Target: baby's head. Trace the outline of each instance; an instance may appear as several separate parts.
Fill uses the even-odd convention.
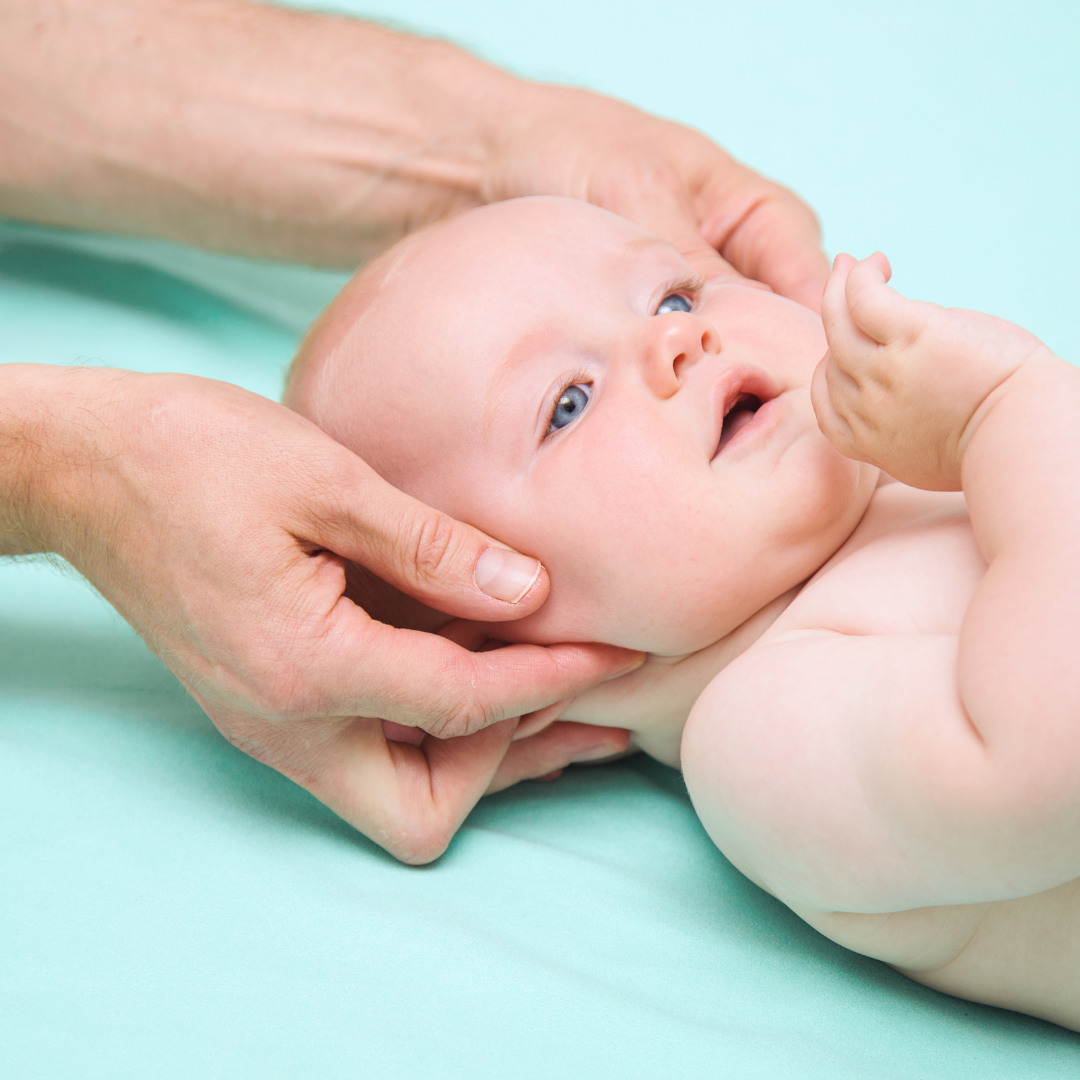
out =
[[[544,562],[551,579],[550,598],[538,613],[499,627],[499,638],[540,642],[590,639],[672,656],[709,645],[820,567],[851,532],[869,500],[877,471],[838,455],[819,432],[808,395],[811,376],[826,347],[821,321],[814,313],[740,277],[698,281],[676,249],[612,213],[566,198],[527,198],[486,206],[409,237],[355,277],[311,330],[291,372],[285,402],[310,418],[399,488]]]

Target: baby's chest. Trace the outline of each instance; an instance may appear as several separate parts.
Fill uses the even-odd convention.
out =
[[[896,485],[897,491],[882,490],[860,527],[833,559],[810,581],[774,627],[774,631],[811,627],[862,635],[957,634],[974,591],[988,568],[979,548],[961,494],[924,492]]]

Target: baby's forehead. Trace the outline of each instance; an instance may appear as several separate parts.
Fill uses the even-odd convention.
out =
[[[519,280],[535,288],[537,275],[561,267],[569,268],[612,251],[658,243],[656,239],[626,219],[586,203],[563,198],[536,197],[510,200],[473,210],[403,243],[400,257],[390,262],[382,276],[381,290],[393,295],[415,286],[418,278],[436,295],[458,296],[462,289],[482,285],[510,291]]]
[[[446,417],[449,405],[467,395],[486,394],[487,383],[508,356],[543,347],[548,312],[554,321],[574,320],[583,300],[567,282],[617,280],[625,266],[658,240],[623,218],[575,200],[546,197],[514,200],[481,208],[407,238],[356,277],[310,336],[290,402],[348,446],[382,460],[402,449],[399,436]],[[360,421],[370,411],[393,421],[396,433],[375,430]]]
[[[437,348],[448,355],[469,350],[475,361],[507,351],[522,335],[531,335],[547,316],[572,319],[600,296],[624,289],[628,269],[639,262],[650,248],[665,251],[670,260],[682,261],[677,251],[625,219],[587,204],[567,199],[530,197],[478,209],[432,231],[419,242],[412,243],[387,268],[370,303],[363,309],[364,335],[371,344],[389,345],[391,338],[400,350]]]

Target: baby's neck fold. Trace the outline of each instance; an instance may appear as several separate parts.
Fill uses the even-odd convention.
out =
[[[759,639],[793,600],[801,589],[799,585],[775,599],[717,642],[686,656],[650,656],[642,667],[627,675],[600,685],[573,701],[561,715],[561,719],[630,729],[633,745],[668,765],[679,768],[679,748],[683,728],[692,706],[711,680]]]

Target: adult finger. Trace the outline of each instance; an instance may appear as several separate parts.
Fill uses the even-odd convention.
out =
[[[715,245],[725,259],[743,275],[765,283],[777,292],[814,310],[819,310],[824,286],[829,273],[829,263],[821,247],[820,227],[814,212],[793,193],[736,163],[736,180],[707,186],[700,199],[699,208],[703,235]]]
[[[304,539],[360,564],[401,591],[431,607],[453,615],[490,622],[521,618],[537,609],[547,597],[550,581],[538,559],[512,550],[478,530],[428,506],[394,488],[357,457],[342,447],[331,468],[320,499],[301,508],[305,518]]]
[[[290,693],[284,704],[286,715],[332,716],[355,715],[371,716],[422,729],[442,738],[467,734],[507,718],[521,716],[573,697],[597,683],[635,669],[644,661],[645,655],[612,646],[588,644],[514,645],[488,652],[474,653],[440,636],[377,624],[348,600],[341,600],[332,613],[329,627],[294,679],[283,681]],[[294,689],[300,680],[313,691],[305,703]]]
[[[527,738],[513,741],[509,746],[487,788],[488,795],[525,780],[545,777],[576,762],[591,761],[621,753],[627,749],[630,736],[626,730],[565,721],[560,721]]]
[[[594,192],[592,201],[623,216],[676,247],[695,271],[708,280],[726,275],[738,277],[738,271],[726,261],[701,233],[696,214],[683,183],[673,175],[665,181],[657,179],[620,188],[615,192],[604,189]]]
[[[427,735],[417,746],[386,739],[379,721],[357,718],[330,727],[315,754],[307,753],[302,766],[295,761],[283,770],[332,810],[400,860],[412,864],[426,864],[441,855],[473,806],[487,789],[507,749],[516,724],[511,719],[463,738],[442,740]]]
[[[520,743],[511,743],[517,721],[508,720],[462,738],[441,740],[430,735],[413,743],[387,739],[379,720],[353,718],[321,725],[317,731],[296,724],[287,743],[289,751],[271,763],[310,792],[333,811],[401,861],[416,865],[430,862],[441,855],[481,795],[502,790],[522,780],[539,778],[577,761],[594,760],[625,751],[630,736],[625,730],[565,722]]]

